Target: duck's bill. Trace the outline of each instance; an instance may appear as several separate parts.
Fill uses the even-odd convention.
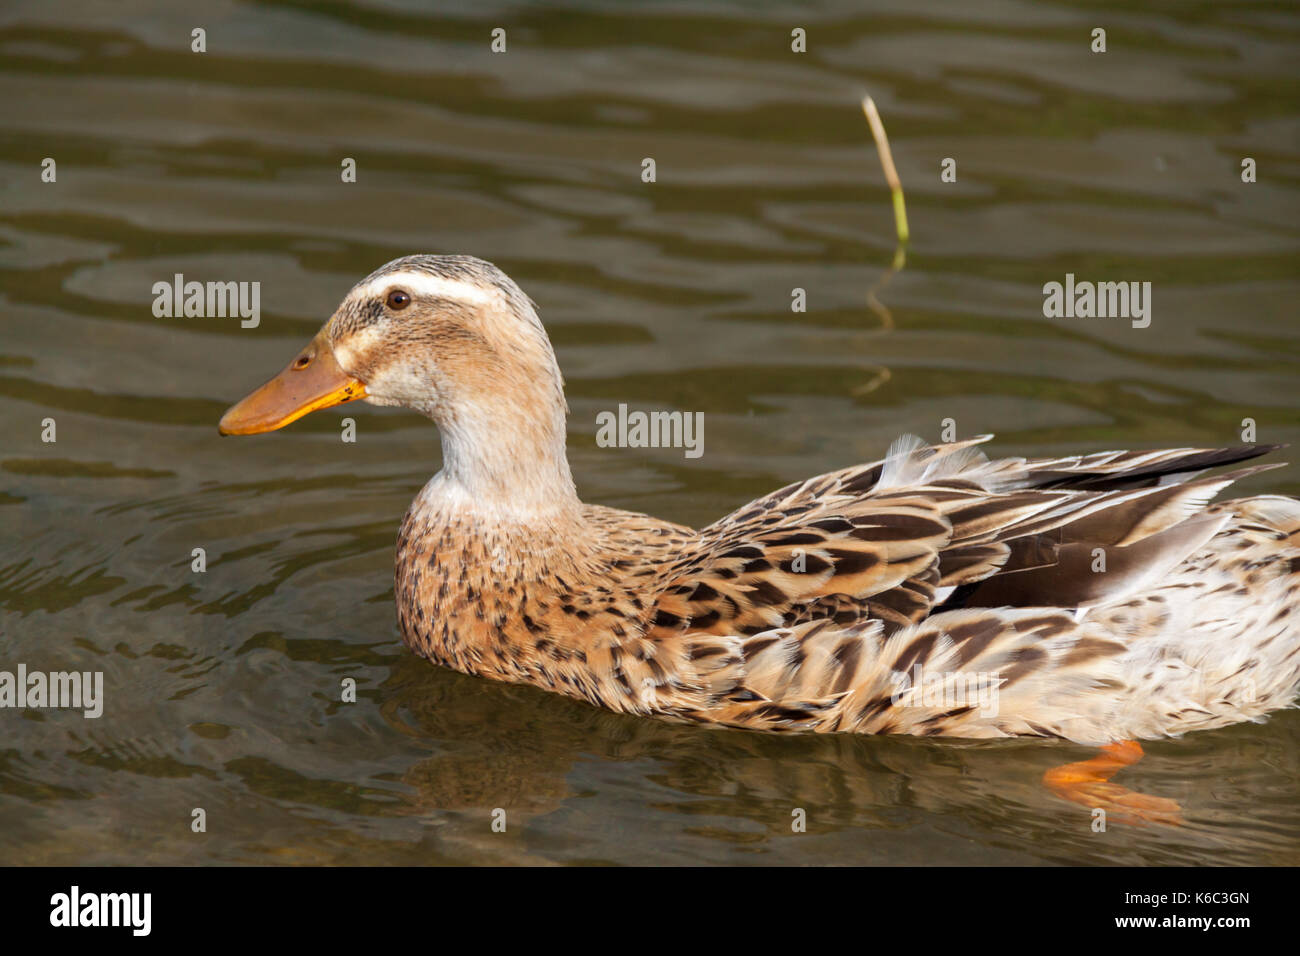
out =
[[[218,430],[224,435],[258,434],[279,429],[316,410],[366,397],[366,390],[362,382],[346,374],[338,364],[329,345],[318,335],[283,371],[227,410],[220,421]]]

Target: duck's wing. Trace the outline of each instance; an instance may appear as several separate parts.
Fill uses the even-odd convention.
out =
[[[919,622],[938,607],[1039,606],[1070,608],[1116,599],[1178,563],[1217,532],[1223,520],[1200,513],[1219,489],[1252,469],[1206,478],[1192,477],[1207,467],[1256,456],[1270,447],[1117,452],[1045,460],[1005,459],[989,462],[975,446],[988,436],[934,447],[910,437],[899,440],[883,461],[815,477],[765,496],[704,529],[662,573],[663,585],[654,597],[650,634],[663,638],[681,634],[752,635],[767,629],[827,618],[841,625],[864,620],[880,621],[885,635]],[[1093,573],[1101,548],[1107,573]]]
[[[758,729],[958,736],[976,738],[1022,735],[1059,736],[1090,744],[1157,737],[1255,719],[1292,702],[1300,688],[1300,637],[1292,613],[1300,596],[1300,502],[1276,496],[1233,500],[1208,507],[1206,517],[1230,519],[1212,541],[1141,597],[1099,607],[1083,616],[1050,607],[995,607],[946,610],[887,636],[879,620],[842,626],[823,619],[746,636],[686,635],[682,640],[704,695],[698,719]]]

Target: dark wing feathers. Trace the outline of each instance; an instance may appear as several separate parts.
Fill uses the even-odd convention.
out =
[[[1186,448],[1136,452],[1114,451],[1062,458],[1021,462],[1025,469],[1025,480],[1031,487],[1091,490],[1106,490],[1141,487],[1156,483],[1165,478],[1179,479],[1189,477],[1208,469],[1259,457],[1286,446],[1279,444],[1252,444],[1213,449],[1190,449]]]
[[[1149,535],[1130,546],[1107,548],[1091,541],[1074,542],[1058,546],[1055,562],[1023,570],[992,575],[962,594],[959,605],[967,607],[1026,607],[1047,605],[1066,608],[1087,607],[1119,599],[1157,581],[1205,543],[1224,526],[1230,516],[1201,514]],[[955,607],[958,602],[950,602],[946,608]]]

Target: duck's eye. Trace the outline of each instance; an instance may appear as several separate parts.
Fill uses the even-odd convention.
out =
[[[393,310],[399,310],[403,309],[409,305],[411,301],[410,295],[402,290],[391,290],[387,296],[386,303],[389,308]]]

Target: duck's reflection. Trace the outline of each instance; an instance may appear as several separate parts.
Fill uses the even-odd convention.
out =
[[[382,690],[382,713],[391,728],[435,743],[435,753],[409,767],[402,780],[414,790],[413,813],[457,812],[487,819],[495,808],[505,808],[514,829],[526,828],[552,814],[570,814],[569,826],[589,828],[573,837],[638,839],[627,827],[629,806],[661,837],[667,821],[685,833],[762,845],[791,836],[794,809],[805,810],[807,834],[867,831],[916,832],[914,863],[951,862],[952,840],[986,844],[1002,861],[1072,863],[1294,864],[1300,857],[1295,793],[1284,793],[1283,780],[1300,778],[1300,722],[1293,713],[1278,714],[1269,734],[1249,725],[1149,745],[1147,760],[1129,772],[1128,784],[1180,801],[1187,823],[1178,827],[1127,827],[1113,822],[1100,833],[1088,811],[1055,798],[1041,783],[1046,769],[1092,752],[1061,742],[1026,740],[983,742],[846,735],[780,735],[680,725],[607,713],[530,687],[502,685],[456,674],[403,654]],[[591,800],[616,805],[623,832],[611,833]],[[843,864],[874,864],[857,840]]]

